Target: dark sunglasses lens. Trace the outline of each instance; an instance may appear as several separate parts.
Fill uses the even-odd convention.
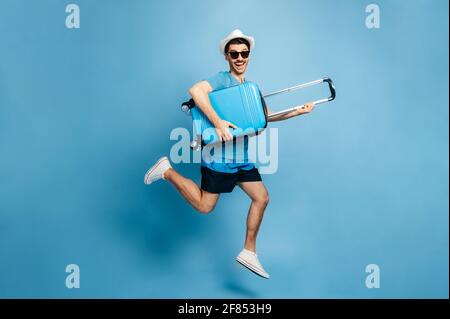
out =
[[[244,58],[248,58],[249,54],[249,51],[243,51],[242,53],[241,51],[241,56]]]
[[[231,51],[233,52],[229,52],[231,58],[233,59],[237,59],[239,56],[239,52]]]

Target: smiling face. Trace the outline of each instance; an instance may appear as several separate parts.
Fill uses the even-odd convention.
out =
[[[228,48],[228,52],[225,54],[225,58],[228,62],[230,67],[230,71],[235,74],[239,76],[244,74],[247,68],[249,60],[249,56],[245,58],[240,54],[239,53],[237,57],[231,56],[237,54],[237,52],[242,52],[246,51],[248,54],[249,50],[248,45],[244,44],[230,44]]]

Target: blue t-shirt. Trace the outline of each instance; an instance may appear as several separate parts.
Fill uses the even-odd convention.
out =
[[[205,159],[202,156],[202,165],[215,171],[230,173],[234,173],[241,169],[249,170],[255,167],[253,163],[249,162],[248,155],[248,137],[246,136],[242,138],[238,138],[235,142],[227,142],[222,145],[222,154],[217,155],[213,154],[204,154]],[[214,91],[241,84],[230,72],[219,72],[219,73],[205,80],[211,85],[211,86]]]

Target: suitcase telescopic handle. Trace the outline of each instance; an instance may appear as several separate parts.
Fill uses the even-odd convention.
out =
[[[328,102],[334,100],[336,96],[336,92],[335,87],[333,81],[329,78],[323,78],[321,79],[302,84],[297,85],[289,88],[270,93],[264,96],[264,98],[270,97],[279,94],[293,91],[315,85],[325,82],[327,83],[330,91],[330,97],[314,101],[313,103],[316,105]],[[287,114],[300,108],[304,106],[304,105],[294,107],[290,108],[273,113],[268,116],[269,119],[282,115]]]

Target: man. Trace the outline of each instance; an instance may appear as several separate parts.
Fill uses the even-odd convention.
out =
[[[235,143],[244,143],[243,147],[228,148],[220,155],[210,154],[207,159],[202,156],[201,175],[201,187],[197,186],[193,181],[184,177],[173,169],[167,157],[163,157],[151,168],[146,173],[144,183],[149,184],[159,179],[165,180],[173,184],[182,196],[198,211],[205,214],[210,213],[214,208],[221,193],[230,193],[237,184],[250,198],[251,202],[247,219],[247,229],[244,248],[235,259],[240,263],[257,274],[265,278],[269,278],[269,274],[263,268],[256,253],[256,238],[264,213],[269,201],[269,196],[257,168],[248,159],[248,138],[240,138]],[[208,94],[213,91],[240,84],[245,81],[245,74],[250,58],[250,53],[256,43],[253,37],[244,35],[241,31],[236,29],[220,42],[220,50],[229,65],[229,71],[219,73],[206,80],[201,81],[192,86],[189,91],[196,104],[207,117],[215,127],[217,134],[221,141],[232,143],[233,139],[228,127],[237,128],[234,124],[220,118],[214,110],[210,102]],[[310,112],[314,107],[313,103],[307,103],[303,108],[281,116],[271,119],[271,121],[279,121]]]

